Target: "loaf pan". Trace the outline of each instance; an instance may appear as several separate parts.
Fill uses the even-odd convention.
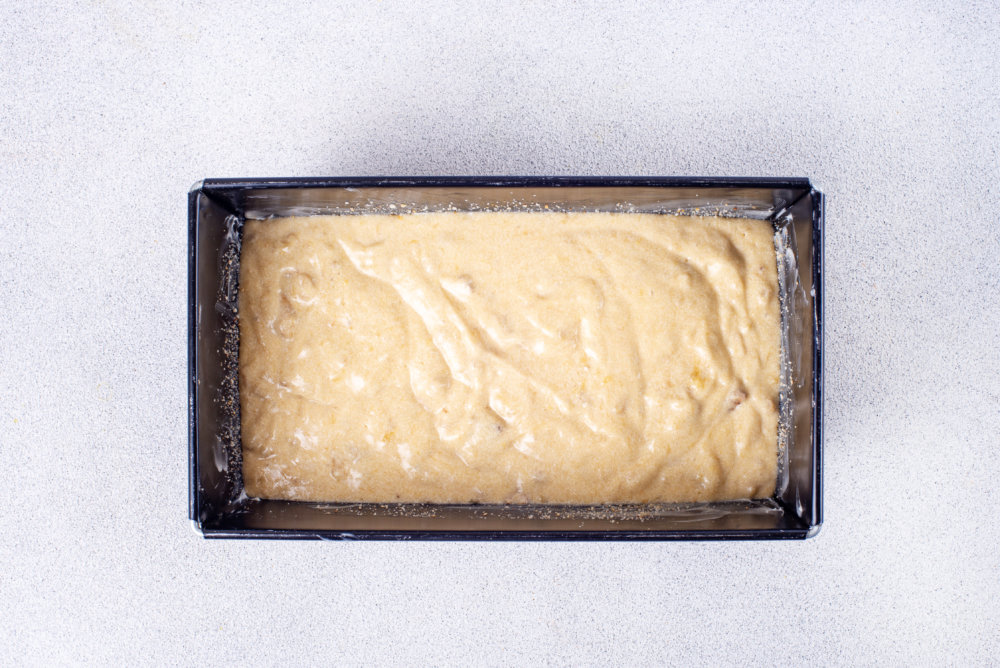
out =
[[[799,539],[816,535],[822,523],[822,323],[823,195],[802,178],[579,177],[354,177],[326,178],[204,179],[189,191],[189,330],[189,516],[197,531],[207,538],[305,539],[659,540]],[[343,213],[445,210],[621,211],[747,217],[770,221],[774,227],[782,316],[782,383],[779,403],[781,443],[778,482],[773,498],[749,501],[637,506],[523,506],[311,503],[248,498],[243,489],[239,423],[237,299],[242,228],[245,219]]]

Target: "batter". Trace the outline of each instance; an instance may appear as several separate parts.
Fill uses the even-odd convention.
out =
[[[776,482],[779,363],[779,311],[775,254],[770,223],[743,219],[600,213],[441,212],[416,214],[319,216],[246,221],[240,277],[240,384],[244,478],[248,495],[276,499],[375,502],[604,504],[722,500],[771,496]]]

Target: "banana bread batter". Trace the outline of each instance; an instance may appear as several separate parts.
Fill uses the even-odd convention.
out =
[[[601,213],[440,212],[415,214],[318,216],[246,221],[240,280],[240,383],[244,477],[247,495],[276,499],[379,502],[600,504],[696,501],[767,497],[776,484],[779,363],[779,313],[776,260],[770,223],[744,219]]]

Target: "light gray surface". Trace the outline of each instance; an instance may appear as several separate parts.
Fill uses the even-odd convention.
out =
[[[465,3],[417,8],[389,1],[266,7],[85,3],[72,12],[14,2],[0,3],[0,459],[0,662],[306,663],[321,657],[362,662],[465,664],[733,663],[989,663],[1000,654],[1000,494],[1000,356],[997,351],[1000,238],[1000,11],[995,3],[808,5],[755,2],[636,5]],[[818,538],[804,543],[678,544],[508,544],[207,542],[186,521],[186,192],[202,176],[476,174],[808,175],[827,193],[826,524]]]

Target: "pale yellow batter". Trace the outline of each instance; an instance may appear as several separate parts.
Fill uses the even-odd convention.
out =
[[[770,223],[741,219],[605,213],[443,213],[390,216],[346,215],[246,221],[240,279],[240,381],[244,475],[247,494],[255,497],[306,500],[389,502],[586,504],[669,502],[767,497],[773,493],[777,472],[777,405],[779,374],[779,312],[775,254]]]

